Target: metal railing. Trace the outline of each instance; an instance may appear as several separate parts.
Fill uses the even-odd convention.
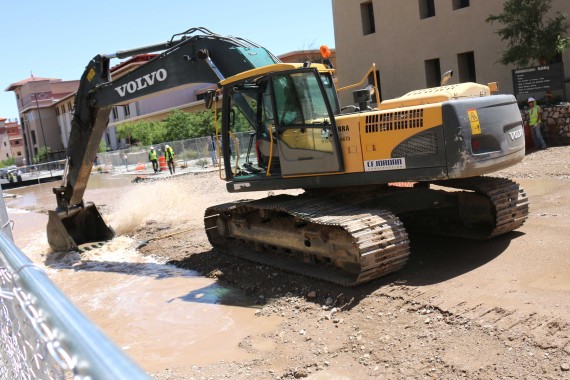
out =
[[[51,177],[61,176],[65,167],[65,160],[59,160],[44,163],[25,166],[2,168],[0,168],[0,183],[28,181],[37,181],[39,184],[43,179]]]
[[[50,280],[44,270],[28,259],[11,240],[11,234],[3,231],[10,226],[3,199],[0,203],[0,215],[2,226],[0,233],[0,380],[27,379],[88,379],[92,380],[125,379],[151,379],[148,375],[129,358],[77,309]]]

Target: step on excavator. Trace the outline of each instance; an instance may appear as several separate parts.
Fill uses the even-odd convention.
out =
[[[58,209],[50,212],[46,235],[53,251],[71,251],[86,243],[111,239],[115,235],[92,203],[84,203],[83,196],[95,156],[112,107],[194,83],[210,83],[218,85],[205,93],[205,105],[216,113],[216,140],[219,139],[220,175],[230,193],[303,189],[302,195],[276,195],[257,200],[243,200],[208,207],[203,220],[210,244],[232,255],[345,286],[357,285],[402,269],[411,253],[407,230],[473,239],[488,239],[520,228],[528,216],[528,199],[523,189],[511,180],[488,175],[522,161],[525,154],[523,124],[515,97],[498,93],[498,84],[444,83],[439,87],[415,90],[397,98],[380,101],[374,64],[359,83],[337,89],[329,49],[322,47],[322,62],[283,63],[266,49],[246,39],[215,34],[204,28],[193,28],[172,37],[168,42],[94,57],[83,74],[77,94],[64,178],[60,187],[54,189]],[[126,75],[114,80],[110,77],[109,60],[151,52],[162,52]],[[247,152],[230,152],[230,146],[239,149],[235,136],[236,131],[250,131]],[[340,107],[339,92],[352,89],[354,104]],[[363,87],[368,77],[374,77],[372,85]],[[241,159],[232,160],[232,153]]]

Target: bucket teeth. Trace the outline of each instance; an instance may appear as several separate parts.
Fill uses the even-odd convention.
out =
[[[48,242],[52,250],[58,252],[78,250],[78,247],[88,243],[94,243],[106,241],[112,239],[115,235],[113,229],[105,223],[95,205],[89,203],[85,206],[76,208],[70,211],[63,212],[49,211],[49,215],[47,229],[47,234]]]

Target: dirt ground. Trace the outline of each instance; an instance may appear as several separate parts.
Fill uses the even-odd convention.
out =
[[[244,362],[220,362],[206,366],[181,366],[151,375],[157,379],[413,379],[570,379],[570,260],[567,247],[570,222],[570,147],[553,147],[548,149],[529,153],[521,164],[495,174],[516,180],[527,190],[531,206],[530,217],[521,229],[489,241],[475,241],[428,236],[410,235],[412,254],[407,266],[397,273],[354,288],[346,288],[284,272],[274,268],[239,260],[211,247],[203,230],[203,212],[207,206],[241,198],[259,198],[267,193],[230,195],[216,173],[192,175],[171,179],[173,185],[185,188],[193,216],[183,221],[150,221],[136,232],[136,238],[150,242],[139,250],[145,254],[165,255],[177,266],[191,269],[240,289],[258,300],[257,319],[279,314],[284,322],[269,334],[247,336],[236,349],[251,353],[255,359]]]

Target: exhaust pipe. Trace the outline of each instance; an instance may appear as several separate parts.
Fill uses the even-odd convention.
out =
[[[48,243],[52,250],[56,252],[69,251],[78,250],[79,246],[83,244],[110,240],[115,237],[115,233],[112,228],[105,223],[101,215],[93,203],[87,203],[87,205],[63,211],[56,211],[50,210],[47,227],[47,235]]]

